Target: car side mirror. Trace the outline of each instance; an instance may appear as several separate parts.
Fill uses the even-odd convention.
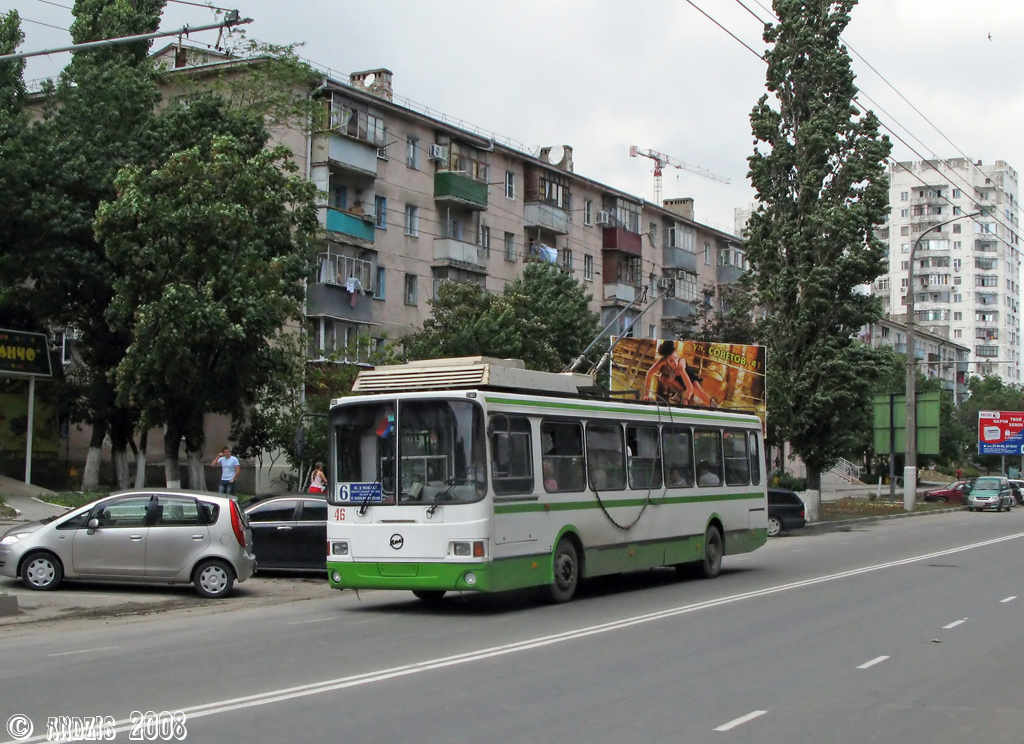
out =
[[[99,520],[96,518],[88,520],[87,527],[90,530],[96,530],[99,526]]]

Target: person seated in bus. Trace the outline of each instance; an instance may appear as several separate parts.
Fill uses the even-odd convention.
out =
[[[697,471],[698,477],[697,481],[699,486],[706,487],[718,486],[721,485],[721,480],[708,463],[702,460],[698,465]]]
[[[669,467],[666,485],[671,488],[676,487],[689,487],[693,485],[692,480],[685,475],[682,467],[676,466]]]
[[[553,461],[546,458],[543,462],[543,477],[545,490],[549,492],[556,492],[559,490],[557,478],[555,476],[555,465]]]

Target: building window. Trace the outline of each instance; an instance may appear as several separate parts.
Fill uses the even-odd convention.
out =
[[[331,183],[329,195],[329,206],[339,209],[347,209],[347,189],[344,185]]]
[[[961,250],[962,248],[962,242],[960,241],[954,241],[953,246],[954,250]]]
[[[505,178],[505,195],[507,199],[515,199],[515,173],[510,171],[506,171]]]
[[[703,256],[703,260],[705,265],[710,265],[710,243],[706,242],[704,244]]]
[[[954,312],[953,317],[954,321],[961,321],[962,319],[962,312]]]
[[[406,156],[407,167],[419,170],[420,166],[419,161],[419,139],[411,136],[407,138],[407,158]]]
[[[478,233],[478,246],[483,257],[488,258],[490,257],[490,230],[489,226],[481,224]]]
[[[404,280],[404,302],[408,305],[417,305],[418,299],[418,288],[417,275],[406,273]]]
[[[584,255],[584,279],[592,282],[594,273],[594,258],[590,255]]]
[[[901,218],[907,218],[910,216],[909,211],[909,209],[901,209],[900,214]]]
[[[587,226],[593,226],[593,201],[587,198],[584,202],[584,224]]]
[[[514,233],[509,232],[505,232],[504,237],[504,258],[508,261],[516,261],[515,248],[515,238]]]
[[[953,233],[962,233],[962,225],[960,224],[954,224],[953,227]]]
[[[568,271],[573,271],[573,254],[571,249],[563,249],[561,252],[561,264],[564,269]]]
[[[416,237],[419,235],[419,220],[418,207],[413,205],[406,205],[405,214],[405,235]]]
[[[377,267],[376,274],[376,279],[373,296],[375,299],[384,300],[385,298],[385,267]]]
[[[386,230],[387,226],[387,198],[380,196],[375,196],[375,213],[376,221],[375,223],[377,228]]]
[[[961,191],[958,189],[953,188],[952,193],[952,198],[960,198],[961,196]]]
[[[905,192],[901,192],[900,196],[900,200],[903,201],[908,201],[909,199],[909,192],[903,191]]]
[[[383,119],[368,113],[366,119],[366,139],[375,144],[380,146],[386,144],[385,129]]]
[[[907,226],[901,226],[900,231],[901,236],[907,236],[910,234],[909,227]]]

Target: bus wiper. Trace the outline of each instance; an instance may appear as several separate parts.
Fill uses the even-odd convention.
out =
[[[363,516],[368,508],[370,500],[375,492],[374,487],[368,490],[367,494],[357,512],[358,516]],[[381,485],[382,481],[379,479],[372,485]]]
[[[457,478],[453,478],[448,487],[443,491],[439,491],[435,496],[431,504],[425,513],[429,517],[433,515],[443,499],[448,497],[453,491],[455,487],[465,480],[466,476],[477,466],[471,464]]]

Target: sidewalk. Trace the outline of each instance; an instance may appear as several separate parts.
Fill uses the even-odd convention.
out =
[[[40,487],[27,484],[5,476],[0,476],[0,493],[7,505],[15,509],[19,514],[13,519],[4,520],[0,519],[0,524],[13,523],[25,521],[34,521],[61,514],[66,511],[66,507],[46,503],[45,497],[53,492]]]

